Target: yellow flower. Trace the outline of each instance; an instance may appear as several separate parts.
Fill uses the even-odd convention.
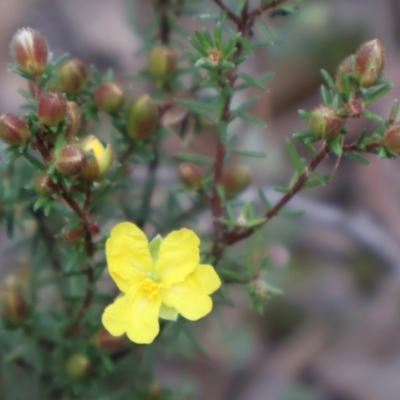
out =
[[[114,302],[105,309],[102,318],[103,326],[114,336],[120,336],[126,333],[129,339],[137,343],[151,343],[159,332],[159,317],[165,319],[176,320],[178,313],[190,320],[198,320],[210,312],[212,308],[212,300],[209,295],[220,287],[221,282],[212,265],[200,264],[199,246],[200,240],[194,232],[184,228],[178,231],[173,231],[162,240],[159,235],[149,243],[143,232],[134,224],[127,222],[122,222],[114,227],[106,244],[106,253],[109,273],[122,293],[117,298]]]

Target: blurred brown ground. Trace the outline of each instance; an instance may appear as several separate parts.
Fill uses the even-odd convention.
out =
[[[400,260],[393,259],[389,266],[382,261],[385,255],[373,254],[368,247],[357,244],[357,238],[314,221],[283,218],[275,223],[273,233],[268,228],[259,244],[282,243],[290,249],[292,260],[286,268],[277,269],[276,274],[286,292],[283,297],[272,301],[264,318],[248,310],[248,299],[237,287],[231,290],[236,308],[221,308],[225,327],[214,316],[199,325],[202,340],[210,353],[209,357],[200,356],[192,362],[162,361],[158,368],[160,380],[168,385],[193,385],[198,399],[217,400],[400,400],[400,394],[400,273]],[[400,95],[400,71],[399,0],[345,0],[305,1],[301,5],[299,16],[269,21],[277,37],[285,37],[285,42],[272,48],[260,50],[245,66],[247,72],[256,75],[272,70],[277,76],[269,82],[270,94],[261,94],[261,100],[253,111],[269,125],[264,129],[241,125],[243,145],[254,148],[266,147],[268,159],[252,164],[255,184],[283,182],[288,178],[289,168],[283,141],[294,131],[306,127],[296,112],[301,108],[309,109],[319,104],[318,89],[321,82],[319,71],[321,67],[333,72],[340,61],[364,41],[377,37],[385,44],[387,55],[386,76],[394,82],[394,89],[374,106],[374,111],[382,115],[388,115],[392,101]],[[43,32],[48,39],[55,57],[67,52],[101,68],[114,67],[120,79],[138,70],[146,60],[133,55],[141,43],[127,24],[129,18],[122,0],[0,0],[0,113],[17,111],[21,100],[15,90],[24,84],[22,79],[7,72],[8,42],[17,28],[29,25]],[[305,192],[305,198],[311,205],[323,201],[343,211],[350,222],[357,213],[364,212],[394,243],[394,254],[400,249],[400,235],[400,161],[382,161],[371,157],[371,164],[367,167],[344,161],[335,180],[329,187]],[[18,255],[7,253],[0,258],[0,271],[11,270],[14,263],[25,261]],[[213,151],[208,140],[198,140],[193,147],[205,153]],[[173,138],[168,141],[168,150],[174,152],[183,145]],[[141,5],[141,17],[144,21],[151,16],[146,5]],[[355,121],[353,128],[356,133],[367,126],[364,121]],[[0,251],[8,246],[9,242],[1,231]],[[140,85],[133,87],[132,93],[140,93],[144,88]],[[376,232],[372,229],[368,233],[374,241]],[[185,25],[190,28],[192,19],[185,19]]]

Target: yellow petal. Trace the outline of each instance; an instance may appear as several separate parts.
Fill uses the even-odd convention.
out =
[[[210,294],[216,291],[221,285],[221,281],[213,266],[201,264],[196,268],[194,272],[187,278],[194,281],[192,282],[197,286],[198,290],[206,294]]]
[[[182,282],[189,274],[195,270],[199,263],[199,247],[200,241],[196,234],[192,231],[184,228],[178,231],[171,232],[162,242],[160,246],[158,257],[155,267],[155,273],[162,283],[163,287],[169,287],[175,283]]]
[[[113,304],[109,305],[104,311],[102,317],[102,322],[104,326],[109,333],[114,336],[119,336],[123,335],[126,331],[132,316],[132,308],[130,304],[128,296],[122,295],[115,300]]]
[[[209,313],[212,309],[212,302],[211,297],[198,291],[195,285],[191,282],[187,281],[175,284],[173,286],[162,291],[162,301],[167,306],[176,308],[179,313],[184,317],[190,320],[197,320]]]
[[[121,291],[126,293],[132,282],[137,281],[142,272],[145,273],[151,271],[153,266],[151,256],[149,251],[147,238],[141,230],[133,224],[128,222],[124,222],[116,225],[111,231],[110,237],[106,243],[106,253],[109,272],[112,277]]]
[[[135,297],[132,305],[133,309],[133,314],[126,331],[129,339],[136,343],[145,344],[151,343],[157,335],[159,331],[159,324],[158,319],[161,303],[161,299],[160,294],[151,298],[140,292]]]

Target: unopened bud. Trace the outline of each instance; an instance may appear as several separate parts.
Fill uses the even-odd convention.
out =
[[[33,74],[40,74],[44,69],[48,63],[49,53],[48,46],[46,40],[40,32],[31,28],[22,28],[15,33],[11,42],[10,47],[11,53],[17,65],[27,71]]]
[[[0,119],[0,139],[6,143],[10,145],[22,145],[26,143],[30,139],[31,135],[29,128],[25,120],[18,116],[14,114],[9,113],[1,116]]]
[[[113,161],[113,150],[111,145],[104,146],[94,135],[90,135],[82,140],[80,144],[84,152],[86,157],[86,161],[84,166],[81,172],[82,177],[86,180],[93,181],[98,179],[102,176],[107,172],[111,165]]]
[[[25,293],[28,291],[30,279],[31,272],[31,268],[27,266],[22,266],[15,271],[5,277],[2,282],[0,291],[2,300],[6,294],[10,292],[13,292],[21,294]]]
[[[109,354],[113,354],[117,352],[122,349],[125,343],[125,337],[123,336],[116,337],[111,335],[105,328],[100,328],[95,335],[94,340],[97,346]]]
[[[34,187],[37,193],[41,194],[42,195],[47,196],[51,195],[56,192],[57,188],[57,186],[52,180],[49,174],[45,173],[43,173],[36,177],[34,184]]]
[[[169,47],[161,45],[156,47],[151,51],[149,59],[149,68],[151,73],[157,80],[161,82],[165,82],[175,72],[176,68],[176,56],[174,52]]]
[[[80,91],[85,88],[87,80],[87,69],[85,65],[81,60],[77,59],[72,59],[63,63],[60,67],[57,74],[57,82],[60,86],[61,90],[67,93],[76,93]]]
[[[344,93],[345,90],[343,80],[342,74],[343,72],[346,76],[352,73],[352,68],[350,60],[350,56],[343,60],[337,69],[335,77],[336,87],[339,93]]]
[[[396,122],[396,123],[389,125],[385,132],[384,131],[383,139],[383,143],[387,151],[391,154],[395,155],[400,154],[400,122]]]
[[[202,176],[199,171],[195,165],[191,163],[186,162],[180,164],[178,168],[178,177],[183,186],[190,190],[196,190],[200,188],[202,184]]]
[[[27,304],[23,296],[19,293],[12,291],[8,291],[5,295],[3,299],[2,309],[3,315],[6,319],[16,325],[20,325],[23,320],[27,317],[29,309]]]
[[[69,230],[65,228],[63,228],[61,233],[65,241],[66,241],[71,244],[75,244],[83,240],[84,236],[84,231],[83,229],[80,225],[79,227]]]
[[[232,198],[243,190],[247,187],[250,181],[250,170],[247,166],[241,165],[234,165],[226,170],[223,176],[222,181],[222,185],[224,189],[226,198],[228,199]]]
[[[87,356],[83,354],[78,353],[69,357],[66,363],[66,372],[69,377],[78,380],[84,380],[88,378],[91,372],[92,364],[90,360]]]
[[[39,118],[40,123],[49,126],[56,126],[65,118],[67,109],[67,102],[63,95],[59,93],[55,92],[49,92],[44,94],[39,98],[38,105],[38,109],[37,113]]]
[[[126,125],[129,136],[134,139],[144,139],[151,135],[157,127],[158,121],[158,107],[150,97],[146,94],[141,96],[134,102],[133,102],[128,111],[127,117],[127,121]]]
[[[57,170],[63,174],[66,175],[72,176],[80,174],[85,163],[85,156],[81,148],[78,144],[66,144],[57,151],[56,152],[54,158],[54,165]]]
[[[115,82],[108,81],[104,83],[94,91],[94,97],[95,103],[99,110],[104,111],[111,114],[116,112],[120,110],[123,106],[125,101],[125,97],[124,92],[120,85]]]
[[[68,124],[66,127],[65,131],[65,135],[66,139],[70,139],[76,135],[80,128],[81,122],[81,112],[78,105],[74,102],[72,101],[68,101],[67,104],[67,108],[65,117],[68,122]]]
[[[364,43],[356,53],[355,60],[354,75],[361,87],[368,88],[377,82],[384,68],[385,58],[385,52],[382,43],[377,39]]]
[[[339,116],[337,114],[335,109],[321,105],[315,109],[311,112],[309,121],[310,127],[313,132],[318,138],[330,139],[334,138],[338,136],[343,126],[343,119]]]

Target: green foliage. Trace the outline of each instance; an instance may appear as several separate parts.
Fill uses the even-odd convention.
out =
[[[207,210],[211,214],[212,226],[202,237],[201,260],[216,267],[224,286],[214,297],[215,308],[230,303],[229,284],[240,284],[248,294],[251,307],[262,314],[270,298],[283,294],[272,281],[270,273],[273,261],[263,245],[256,259],[250,245],[239,253],[237,243],[255,234],[276,215],[298,215],[302,210],[285,210],[286,205],[300,190],[327,185],[333,178],[343,157],[368,165],[367,153],[393,159],[394,154],[381,144],[389,127],[396,121],[400,103],[395,102],[387,119],[369,110],[369,106],[391,90],[391,83],[382,77],[368,88],[361,87],[354,74],[355,58],[350,59],[351,70],[340,67],[334,78],[325,69],[320,72],[325,82],[320,88],[321,103],[343,122],[333,137],[317,135],[311,126],[296,132],[286,140],[288,158],[294,168],[288,184],[271,186],[282,196],[276,203],[269,201],[263,188],[257,189],[262,209],[247,201],[242,201],[239,194],[250,181],[245,168],[238,168],[236,175],[230,176],[229,171],[238,166],[236,156],[263,160],[265,152],[242,145],[245,129],[239,134],[232,128],[238,119],[245,128],[251,123],[265,128],[265,119],[252,114],[252,108],[258,101],[257,93],[268,91],[267,82],[275,76],[270,70],[253,77],[242,66],[258,47],[278,44],[263,13],[297,14],[297,7],[285,2],[264,1],[255,8],[245,0],[239,0],[231,8],[216,0],[219,13],[203,14],[204,1],[155,0],[152,5],[153,19],[141,33],[144,42],[141,52],[150,53],[156,38],[177,52],[179,61],[176,71],[164,82],[155,82],[147,66],[130,78],[144,82],[160,113],[156,129],[145,139],[131,139],[126,127],[129,104],[108,116],[110,129],[105,133],[101,128],[95,92],[104,82],[115,80],[111,68],[104,75],[94,66],[88,67],[86,85],[82,90],[64,95],[68,101],[76,103],[83,115],[67,115],[58,126],[50,127],[41,124],[37,115],[38,99],[42,92],[62,90],[57,87],[57,72],[69,56],[65,55],[50,63],[37,76],[13,64],[7,68],[31,83],[31,91],[18,90],[23,102],[24,119],[33,137],[26,144],[0,149],[0,226],[14,242],[8,251],[24,253],[30,274],[21,287],[0,287],[0,295],[14,289],[25,298],[29,311],[20,324],[6,318],[5,311],[0,333],[0,353],[3,360],[0,377],[4,382],[5,398],[23,398],[20,389],[11,385],[22,376],[32,398],[89,399],[106,398],[152,400],[184,399],[187,393],[158,387],[154,367],[159,359],[166,356],[187,358],[199,353],[207,354],[207,348],[192,323],[181,318],[162,322],[160,333],[152,345],[140,346],[123,340],[121,347],[112,351],[98,339],[103,311],[116,295],[116,290],[105,290],[106,262],[104,250],[110,227],[121,220],[131,221],[154,237],[188,225],[196,231],[200,214]],[[102,156],[82,148],[84,162],[79,157],[59,154],[67,145],[82,145],[89,123],[91,132],[112,143],[114,155],[113,165],[94,180],[83,178],[82,169],[93,161],[98,168]],[[190,191],[178,184],[164,185],[157,170],[177,169],[177,162],[201,164],[202,183],[197,191]],[[189,150],[170,155],[165,146],[167,136],[178,134],[178,139],[189,142],[193,136],[201,135],[207,130],[213,133],[212,151],[205,155]],[[362,117],[375,123],[375,129],[362,131],[354,141],[348,141],[347,120]],[[191,15],[213,27],[187,33],[179,24],[181,15]],[[330,172],[323,175],[315,171],[329,154],[335,155],[337,163]],[[68,371],[68,361],[78,353],[83,365],[79,373]],[[45,173],[51,186],[37,189],[36,178]],[[321,125],[328,133],[332,117],[322,115]],[[299,110],[300,117],[309,125],[312,111]],[[49,287],[52,291],[50,303],[40,299]],[[287,398],[301,398],[300,391],[293,389]],[[234,106],[232,99],[242,90],[244,94]],[[262,36],[261,40],[250,33],[253,28]],[[81,119],[72,135],[75,118]],[[157,240],[151,245],[153,251],[159,244]],[[17,280],[17,264],[12,272]],[[118,340],[109,335],[107,341]]]

